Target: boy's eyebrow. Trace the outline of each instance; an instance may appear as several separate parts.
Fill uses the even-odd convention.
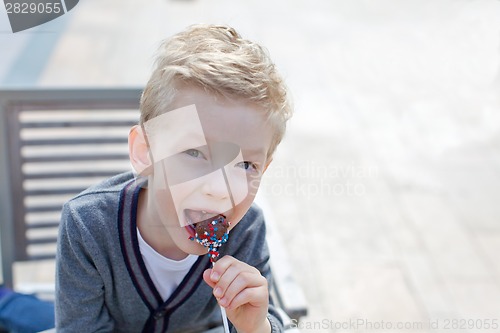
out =
[[[207,141],[208,143],[209,149],[212,149],[217,146],[225,150],[227,149],[231,149],[230,147],[233,145],[237,147],[244,155],[249,156],[267,156],[267,151],[268,151],[267,147],[260,147],[257,145],[253,145],[251,144],[245,147],[244,144],[242,145],[235,142],[221,141],[215,141],[217,140],[212,141],[209,137]],[[226,145],[229,144],[229,146],[225,147],[224,146]]]
[[[242,150],[245,154],[246,155],[266,155],[266,151],[265,150],[260,148],[252,149],[242,148]]]

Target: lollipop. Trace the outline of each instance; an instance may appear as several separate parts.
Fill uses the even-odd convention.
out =
[[[195,227],[195,236],[189,238],[208,248],[208,255],[212,263],[218,259],[219,255],[219,247],[226,243],[228,239],[228,230],[230,222],[226,220],[225,216],[220,214],[214,217],[197,223]]]
[[[208,247],[208,255],[213,265],[219,256],[219,247],[228,240],[228,232],[227,230],[230,224],[223,215],[220,214],[214,217],[197,223],[195,229],[195,236],[189,238],[192,240],[197,242],[205,247]],[[224,308],[220,306],[225,333],[229,333],[229,329],[226,312]]]

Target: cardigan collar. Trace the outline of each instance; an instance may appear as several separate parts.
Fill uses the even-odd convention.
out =
[[[137,212],[139,195],[140,191],[146,183],[146,179],[132,179],[124,188],[121,192],[118,219],[118,227],[120,238],[120,245],[122,254],[128,271],[133,283],[134,287],[149,310],[151,314],[144,328],[143,332],[164,332],[167,328],[170,315],[182,304],[188,300],[202,281],[202,273],[211,266],[208,256],[200,256],[191,268],[179,285],[168,299],[164,302],[156,288],[148,272],[140,251],[137,236]]]

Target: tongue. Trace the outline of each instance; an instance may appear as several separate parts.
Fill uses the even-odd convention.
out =
[[[195,224],[207,221],[208,220],[212,220],[222,215],[217,215],[213,213],[205,213],[201,211],[190,210],[186,210],[185,213],[188,218],[188,223],[191,224]]]

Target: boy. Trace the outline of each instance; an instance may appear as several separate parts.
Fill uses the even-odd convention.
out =
[[[291,109],[283,82],[265,51],[259,46],[242,38],[233,28],[223,26],[196,25],[172,37],[160,47],[155,69],[142,95],[140,125],[131,129],[129,136],[129,150],[131,163],[137,173],[137,178],[131,173],[121,174],[83,192],[64,205],[58,245],[56,291],[56,329],[62,332],[198,332],[222,325],[219,305],[225,308],[234,332],[280,332],[283,324],[269,300],[268,286],[271,278],[263,217],[259,209],[251,206],[262,175],[271,161],[274,150],[282,138]],[[207,249],[193,240],[200,222],[213,219],[222,216],[230,222],[228,241],[220,249],[220,258],[212,265],[206,253]]]

